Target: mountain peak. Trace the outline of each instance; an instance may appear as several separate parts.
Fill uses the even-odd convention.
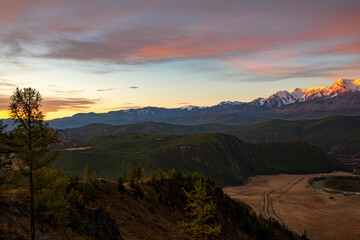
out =
[[[338,79],[334,84],[329,87],[325,86],[321,87],[315,87],[307,89],[303,88],[295,88],[290,94],[296,99],[300,102],[302,102],[319,97],[334,97],[341,93],[352,91],[360,91],[360,79],[355,80],[345,79]]]
[[[336,81],[331,87],[335,86],[343,88],[348,89],[359,91],[360,91],[360,79],[354,79],[356,80],[350,79],[340,79]]]
[[[294,90],[289,93],[294,96],[297,100],[298,99],[306,93],[307,89],[303,88],[295,88]]]
[[[218,105],[217,103],[218,107],[220,105],[240,105],[244,104],[244,102],[234,101],[224,101],[220,102]]]
[[[189,105],[181,107],[181,110],[191,110],[196,108],[197,109],[206,108],[204,107],[196,106],[192,105]]]

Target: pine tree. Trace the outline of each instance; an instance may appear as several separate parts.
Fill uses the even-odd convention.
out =
[[[88,184],[90,183],[91,177],[90,178],[91,171],[90,167],[86,165],[84,171],[84,182]]]
[[[60,141],[59,134],[56,130],[51,129],[43,122],[44,116],[40,109],[42,98],[39,92],[32,88],[27,88],[21,89],[17,88],[11,97],[11,102],[9,106],[10,112],[10,116],[18,126],[10,133],[13,141],[11,145],[16,156],[17,164],[22,175],[26,177],[28,181],[30,196],[30,229],[31,239],[35,240],[35,200],[34,198],[36,189],[34,187],[34,182],[41,172],[41,168],[48,165],[48,164],[56,159],[57,153],[49,150],[49,148]]]
[[[43,167],[36,172],[37,176],[34,180],[34,185],[35,189],[42,189],[38,191],[34,191],[35,202],[34,203],[34,207],[36,211],[40,215],[42,219],[45,219],[55,227],[58,225],[66,225],[68,222],[68,210],[67,208],[70,195],[66,192],[66,188],[68,185],[68,177],[64,173],[63,169],[54,169]]]
[[[88,202],[91,202],[96,200],[99,196],[99,189],[98,191],[99,185],[98,187],[99,182],[97,181],[97,177],[94,170],[93,172],[89,166],[85,166],[84,173],[84,183],[82,184],[82,188],[84,195],[84,196]],[[91,178],[91,174],[92,172],[92,176]]]
[[[217,236],[221,231],[221,225],[210,222],[216,209],[216,204],[212,201],[211,196],[207,196],[206,187],[202,180],[198,180],[195,184],[195,188],[193,191],[187,192],[184,188],[184,192],[187,198],[187,204],[185,208],[187,216],[191,217],[193,220],[188,223],[182,222],[178,224],[181,230],[180,234],[183,235],[188,236],[192,239],[197,240],[206,240],[213,236]]]

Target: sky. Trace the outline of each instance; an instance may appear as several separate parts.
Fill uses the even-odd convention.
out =
[[[0,118],[8,118],[9,98],[16,88],[32,87],[38,90],[43,98],[42,108],[48,119],[69,116],[79,112],[104,112],[149,106],[176,108],[188,105],[211,106],[223,101],[250,101],[258,97],[266,97],[277,91],[318,86],[329,86],[339,78],[350,79],[360,79],[360,0],[304,0],[300,1],[280,0],[180,0],[60,0],[0,0]]]

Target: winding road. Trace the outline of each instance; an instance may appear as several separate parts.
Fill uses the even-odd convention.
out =
[[[288,185],[297,178],[301,176],[296,176],[292,178],[289,181],[277,188],[266,192],[264,196],[264,212],[266,217],[269,218],[270,218],[270,216],[268,212],[268,196],[269,194],[279,190],[287,186]]]

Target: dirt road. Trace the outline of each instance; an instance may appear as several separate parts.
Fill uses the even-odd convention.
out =
[[[292,178],[284,184],[277,188],[270,191],[267,191],[264,195],[264,213],[267,218],[270,218],[270,216],[268,212],[268,198],[269,194],[270,194],[283,188],[289,185],[294,180],[300,176],[296,176]]]
[[[292,230],[301,235],[305,230],[309,238],[313,240],[320,240],[324,239],[331,240],[360,239],[360,228],[357,226],[360,221],[360,195],[346,196],[342,194],[323,194],[316,192],[315,188],[308,182],[309,178],[330,175],[350,175],[352,174],[341,172],[336,172],[332,173],[304,175],[280,190],[272,192],[268,201],[268,211],[271,216],[286,224]],[[279,174],[281,175],[261,176],[251,177],[246,185],[229,187],[225,187],[224,192],[234,199],[242,200],[253,208],[257,214],[264,214],[264,207],[265,201],[264,194],[271,189],[276,189],[283,185],[295,177],[299,177],[302,175]]]

